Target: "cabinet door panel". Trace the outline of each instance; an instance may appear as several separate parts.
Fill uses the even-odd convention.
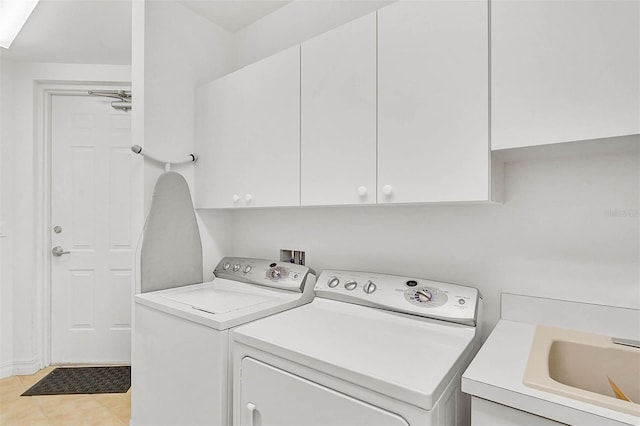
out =
[[[615,0],[533,1],[493,0],[491,9],[492,81],[492,149],[500,149],[635,134],[640,132],[640,2]]]
[[[244,186],[244,174],[239,170],[241,155],[245,141],[245,116],[243,112],[243,102],[239,93],[239,89],[242,85],[239,74],[231,74],[208,84],[200,89],[197,93],[196,144],[196,151],[199,157],[195,167],[195,203],[197,208],[222,208],[235,206],[232,200],[233,194],[241,190]]]
[[[245,117],[246,150],[242,151],[242,163],[246,165],[245,171],[247,193],[253,198],[250,202],[243,200],[245,206],[290,206],[299,205],[300,195],[300,47],[296,46],[243,69],[243,91]]]
[[[357,204],[376,203],[376,15],[374,13],[346,24],[303,44],[301,58],[301,203],[305,205]],[[359,196],[358,190],[363,186],[366,192]]]
[[[400,1],[378,11],[378,202],[391,203],[487,200],[489,196],[488,89],[488,3],[482,0],[434,1]],[[392,194],[386,196],[381,189],[389,185]]]

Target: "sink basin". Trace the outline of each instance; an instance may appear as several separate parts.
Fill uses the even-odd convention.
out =
[[[527,386],[640,417],[640,349],[613,343],[611,337],[546,326],[537,326],[528,360],[523,382]],[[609,377],[631,401],[626,401],[617,398],[609,382]]]

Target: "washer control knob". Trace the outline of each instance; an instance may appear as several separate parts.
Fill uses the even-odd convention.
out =
[[[420,302],[424,303],[429,302],[431,301],[433,297],[431,292],[427,289],[422,289],[415,292]]]
[[[354,280],[350,280],[346,282],[344,286],[347,290],[351,291],[355,289],[357,286],[357,282]]]
[[[232,199],[233,203],[237,203],[240,199],[240,197],[236,194],[235,193],[232,197]]]
[[[252,266],[251,265],[247,265],[244,269],[243,272],[246,273],[250,272],[252,270]]]
[[[225,262],[223,265],[223,270],[227,270],[231,267],[231,263],[229,262]]]
[[[373,293],[376,289],[377,287],[375,283],[370,280],[368,280],[365,284],[363,288],[364,292],[368,294],[369,294]]]
[[[337,277],[333,276],[328,280],[327,284],[330,288],[334,288],[337,287],[340,282],[340,281]]]
[[[276,279],[280,278],[281,274],[281,271],[278,269],[274,269],[270,271],[270,276],[272,279]]]
[[[233,270],[234,272],[238,272],[240,270],[241,266],[240,264],[237,264],[233,265]]]
[[[389,196],[391,195],[393,191],[393,187],[390,185],[384,185],[382,189],[382,191],[385,196]]]
[[[359,196],[361,197],[365,197],[367,194],[367,190],[366,186],[359,186],[357,190]]]
[[[250,194],[248,192],[245,196],[245,200],[247,203],[251,203],[252,199],[253,201],[253,196]]]

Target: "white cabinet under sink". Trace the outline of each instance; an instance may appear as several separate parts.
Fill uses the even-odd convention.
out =
[[[367,204],[376,203],[376,14],[373,13],[341,26],[302,44],[301,83],[301,205]]]
[[[476,397],[472,397],[472,405],[471,426],[520,426],[524,425],[531,426],[551,426],[564,425],[565,423],[557,422],[553,420],[489,401]]]
[[[492,150],[628,135],[640,133],[640,2],[619,0],[589,1],[493,0],[491,4],[491,68]]]
[[[488,1],[400,1],[378,11],[378,203],[442,202],[453,201],[485,201],[491,199],[489,140],[489,85],[488,80],[489,58],[488,42],[489,28]]]
[[[196,147],[199,157],[195,170],[195,199],[197,208],[257,207],[274,206],[299,206],[300,177],[300,46],[295,46],[205,85],[198,92],[198,103],[196,137]]]

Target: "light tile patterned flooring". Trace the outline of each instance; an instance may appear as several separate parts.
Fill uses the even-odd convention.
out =
[[[48,367],[32,375],[8,377],[0,380],[0,426],[22,425],[37,426],[43,425],[52,426],[83,426],[87,425],[104,426],[124,426],[129,424],[130,412],[130,390],[126,393],[69,395],[41,396],[19,396],[25,391],[51,371],[54,367]]]

